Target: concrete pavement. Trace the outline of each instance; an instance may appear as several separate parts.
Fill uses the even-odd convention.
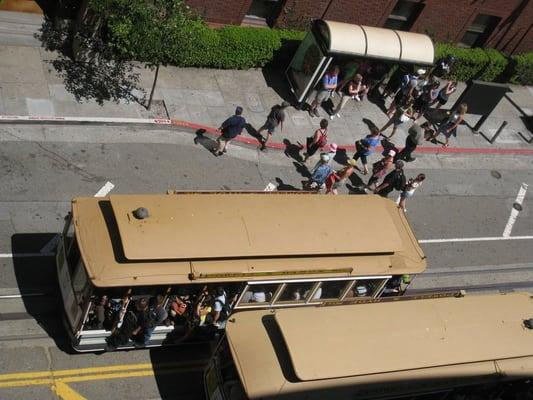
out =
[[[107,102],[102,106],[93,101],[78,102],[67,90],[64,82],[50,63],[56,55],[38,47],[24,46],[0,45],[0,115],[71,117],[75,116],[92,117],[170,118],[214,128],[232,113],[238,104],[244,107],[244,116],[253,127],[258,128],[263,124],[271,107],[285,99],[292,100],[283,72],[257,69],[243,71],[188,68],[162,67],[160,71],[153,110],[149,112],[140,104],[122,101],[117,103]],[[483,133],[491,138],[503,121],[509,123],[492,146],[480,135],[475,135],[464,125],[460,127],[457,137],[451,139],[451,147],[487,150],[497,148],[529,149],[533,147],[520,136],[519,131],[527,140],[532,134],[524,124],[523,116],[533,115],[533,88],[510,85],[513,92],[503,99],[482,128]],[[388,120],[381,108],[365,99],[363,102],[349,102],[343,110],[341,117],[330,122],[330,141],[343,146],[352,146],[355,140],[367,134],[369,122],[381,126]],[[272,147],[284,148],[283,142],[305,143],[305,138],[311,135],[318,125],[320,118],[310,118],[307,113],[290,107],[283,132],[273,138]],[[149,93],[153,77],[153,71],[139,67],[140,86]],[[399,130],[393,140],[398,146],[402,146],[409,123],[405,123]],[[452,106],[466,85],[460,83],[458,91],[451,96],[448,105]],[[474,125],[479,116],[468,115],[466,119],[469,124]],[[6,13],[18,18],[17,13],[0,12],[0,18],[6,19]],[[0,35],[0,43],[12,43]],[[327,117],[327,113],[321,109],[321,117]],[[428,147],[437,146],[428,143]]]

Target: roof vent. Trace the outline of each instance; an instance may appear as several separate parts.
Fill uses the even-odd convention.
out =
[[[527,319],[523,321],[523,325],[527,328],[529,329],[533,329],[533,318],[529,318],[531,319]]]
[[[143,207],[140,207],[138,208],[132,212],[133,216],[137,219],[141,219],[139,220],[145,219],[149,217],[149,214],[148,209],[147,209]]]

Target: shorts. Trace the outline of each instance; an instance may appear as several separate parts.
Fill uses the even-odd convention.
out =
[[[277,126],[271,124],[267,122],[258,130],[268,130],[266,131],[270,134],[274,134],[276,130]]]
[[[409,198],[413,196],[414,192],[402,191],[400,195],[400,196],[401,199],[405,199]]]
[[[315,98],[315,99],[319,104],[325,101],[330,98],[331,94],[331,91],[327,90],[319,90]]]

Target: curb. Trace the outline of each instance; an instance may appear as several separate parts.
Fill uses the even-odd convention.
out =
[[[147,125],[163,127],[178,127],[182,129],[193,133],[200,134],[207,133],[218,137],[220,134],[216,128],[181,120],[157,118],[124,118],[102,117],[82,117],[30,116],[0,115],[0,123],[30,124],[39,123],[71,124],[120,125]],[[486,154],[509,155],[533,155],[533,149],[509,148],[487,148],[433,147],[419,146],[415,151],[419,153],[432,154],[438,155],[441,154]],[[241,136],[237,136],[233,141],[249,145],[258,146],[259,142],[254,138]],[[286,145],[278,142],[269,142],[267,148],[279,150],[285,150]],[[339,149],[350,151],[355,151],[355,145],[339,145]],[[382,151],[383,147],[377,146],[376,151]]]

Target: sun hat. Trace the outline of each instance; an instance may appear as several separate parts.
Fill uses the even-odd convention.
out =
[[[356,160],[352,159],[348,159],[350,160],[347,160],[347,164],[348,164],[352,166],[356,166]]]
[[[338,145],[336,143],[333,143],[329,144],[329,150],[332,152],[336,152],[338,148]]]
[[[331,159],[330,158],[329,154],[324,153],[320,155],[321,160],[325,162],[327,162]]]

